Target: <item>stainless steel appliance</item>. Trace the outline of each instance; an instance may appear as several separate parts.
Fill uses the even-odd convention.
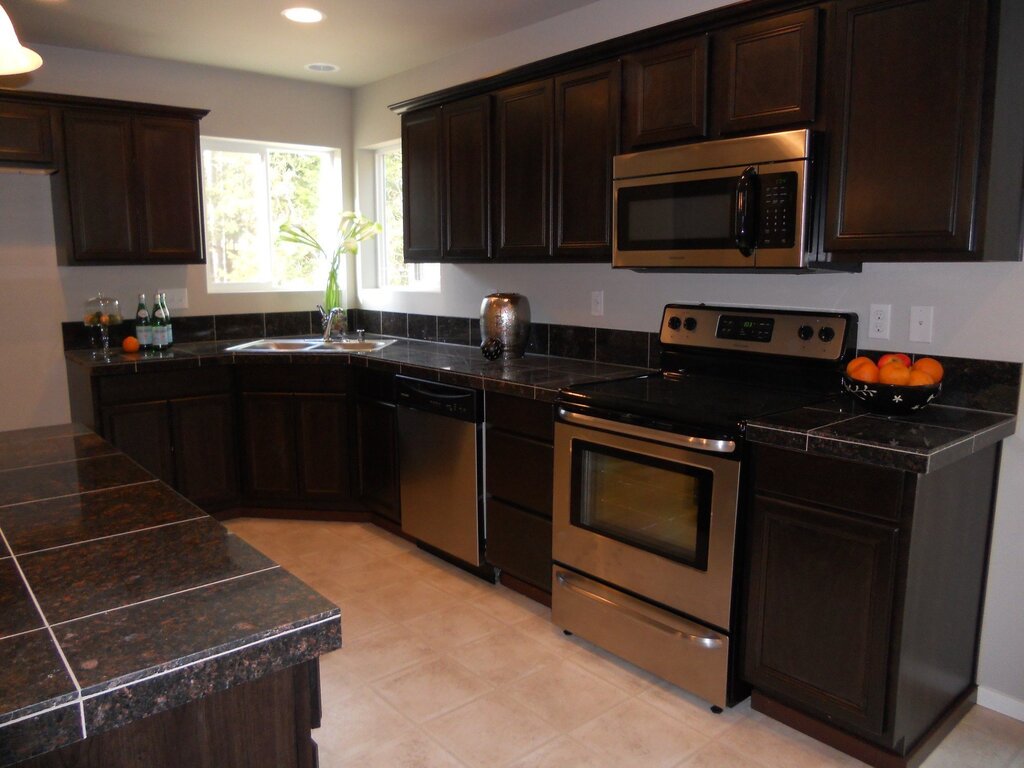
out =
[[[672,147],[616,156],[613,163],[613,266],[629,268],[800,268],[806,266],[809,216],[809,184],[812,136],[809,130],[796,130]]]
[[[722,707],[735,702],[738,689],[732,672],[735,659],[737,542],[744,518],[744,425],[749,419],[827,399],[841,393],[841,371],[856,338],[856,317],[850,314],[678,305],[666,306],[661,323],[662,373],[624,379],[568,387],[559,394],[555,438],[552,620],[561,626]]]
[[[482,406],[479,391],[401,376],[396,376],[396,395],[398,406],[400,480],[402,530],[429,547],[439,550],[469,565],[478,567],[482,565],[483,519],[481,469]]]

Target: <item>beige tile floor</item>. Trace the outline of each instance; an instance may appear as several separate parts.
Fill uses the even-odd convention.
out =
[[[717,716],[703,702],[576,637],[566,637],[550,623],[550,610],[500,586],[490,586],[370,524],[237,519],[227,526],[342,607],[343,649],[321,658],[323,725],[316,733],[322,767],[443,768],[472,766],[530,768],[666,767],[707,768],[822,768],[863,764],[751,710],[749,700]],[[1024,768],[1024,723],[976,706],[925,764],[923,768]]]

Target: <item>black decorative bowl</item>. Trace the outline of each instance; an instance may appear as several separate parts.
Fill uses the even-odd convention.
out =
[[[864,402],[867,409],[873,413],[889,415],[905,415],[922,409],[938,397],[942,388],[941,382],[931,386],[904,386],[862,382],[843,376],[844,389],[852,396]]]

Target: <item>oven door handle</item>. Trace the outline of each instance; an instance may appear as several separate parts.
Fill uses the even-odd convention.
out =
[[[716,649],[722,647],[722,640],[717,634],[706,631],[688,621],[675,617],[682,624],[686,626],[689,631],[684,631],[668,625],[629,606],[619,603],[608,597],[589,590],[581,585],[569,574],[558,572],[557,580],[561,586],[583,597],[608,606],[663,633],[670,635],[707,649]]]
[[[572,412],[559,407],[558,412],[559,418],[568,423],[623,435],[672,445],[690,449],[719,453],[733,453],[736,449],[736,443],[731,440],[712,439],[696,437],[643,427]]]

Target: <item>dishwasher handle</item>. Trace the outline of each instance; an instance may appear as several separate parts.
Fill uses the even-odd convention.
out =
[[[399,406],[475,423],[482,421],[482,409],[480,405],[480,393],[476,390],[402,376],[396,376],[396,398]]]

